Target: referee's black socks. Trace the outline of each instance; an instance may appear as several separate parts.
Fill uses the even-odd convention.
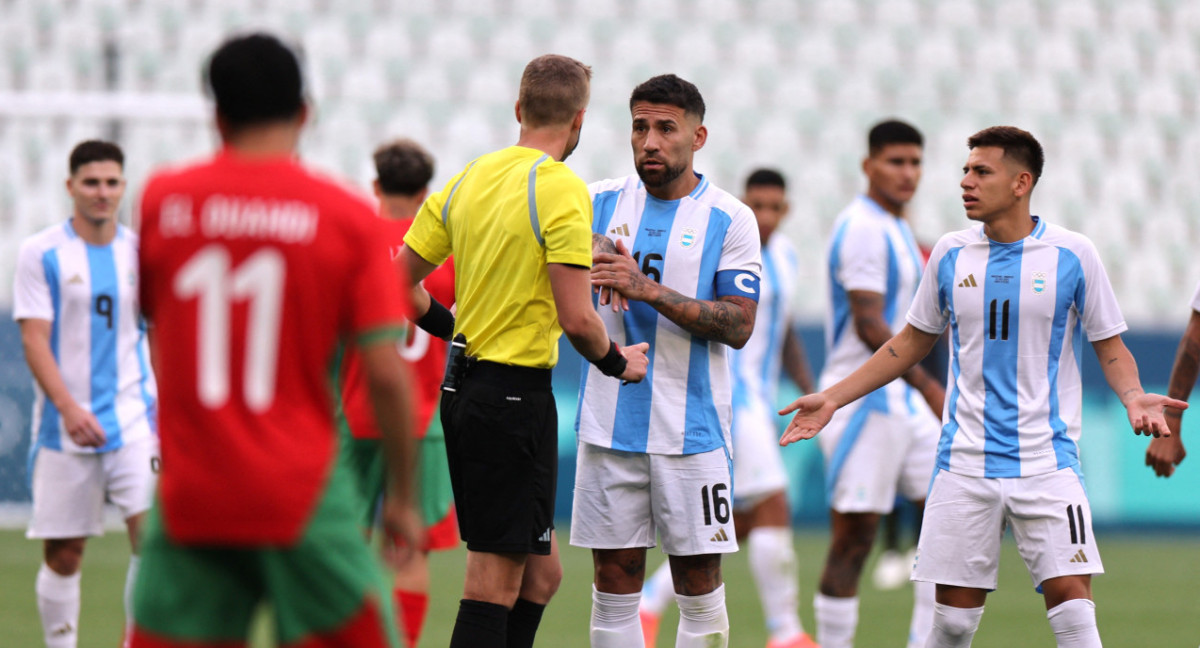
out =
[[[507,617],[507,648],[531,648],[542,617],[545,606],[519,597]]]
[[[507,638],[507,630],[509,611],[505,606],[476,600],[461,599],[456,621],[450,643],[450,648],[501,648],[510,645]]]

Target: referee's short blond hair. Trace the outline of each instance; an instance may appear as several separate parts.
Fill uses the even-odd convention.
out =
[[[590,97],[591,67],[572,58],[551,53],[534,59],[526,66],[521,80],[518,104],[523,124],[530,127],[557,126],[569,124],[578,111],[586,107]]]

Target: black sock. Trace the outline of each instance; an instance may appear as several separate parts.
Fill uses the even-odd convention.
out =
[[[545,605],[538,604],[519,597],[507,617],[507,648],[532,648],[535,636],[545,609]]]
[[[506,628],[509,611],[502,605],[462,598],[450,643],[450,648],[503,648],[506,644]]]

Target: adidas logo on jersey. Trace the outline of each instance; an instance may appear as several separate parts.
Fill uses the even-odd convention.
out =
[[[973,287],[977,287],[978,285],[973,275],[974,274],[969,274],[963,281],[958,284],[958,287],[967,288]]]
[[[75,629],[70,622],[66,622],[61,626],[55,629],[51,632],[51,636],[55,636],[56,637],[69,635],[74,633]]]
[[[1088,561],[1087,557],[1082,549],[1080,549],[1069,562],[1072,563],[1087,563]]]
[[[712,542],[728,542],[730,538],[722,526],[718,531],[710,540]]]
[[[83,278],[78,274],[74,274],[67,282],[67,284],[72,285],[79,284],[83,284]]]
[[[615,234],[626,237],[630,236],[628,225],[627,223],[613,228],[609,230],[609,234]]]

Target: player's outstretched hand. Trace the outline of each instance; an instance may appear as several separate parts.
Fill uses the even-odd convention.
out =
[[[418,509],[415,504],[399,501],[395,498],[384,497],[382,520],[385,532],[385,540],[383,544],[383,557],[385,562],[394,569],[398,569],[411,561],[416,553],[426,545],[426,530]]]
[[[646,301],[653,296],[657,284],[642,273],[636,261],[630,254],[621,241],[616,241],[617,254],[604,253],[594,254],[594,264],[590,274],[593,287],[600,287],[603,296],[603,289],[608,288],[614,290],[623,298],[641,301]],[[625,303],[624,308],[629,308]]]
[[[781,437],[779,442],[782,447],[797,441],[809,439],[817,435],[830,420],[837,409],[836,403],[828,398],[824,392],[817,392],[800,398],[778,412],[781,416],[794,412],[794,416]]]
[[[63,415],[64,427],[73,442],[82,447],[102,447],[107,441],[105,432],[94,415],[77,404],[64,408]]]
[[[646,355],[648,348],[648,343],[643,342],[633,345],[621,347],[621,353],[625,358],[627,362],[626,370],[618,377],[623,381],[633,383],[640,382],[646,375],[648,364],[648,359]]]
[[[1163,415],[1163,407],[1171,407],[1184,411],[1189,405],[1184,401],[1170,398],[1159,394],[1147,393],[1142,393],[1127,403],[1127,413],[1130,423],[1136,434],[1143,434],[1156,437],[1170,437],[1172,433]]]

